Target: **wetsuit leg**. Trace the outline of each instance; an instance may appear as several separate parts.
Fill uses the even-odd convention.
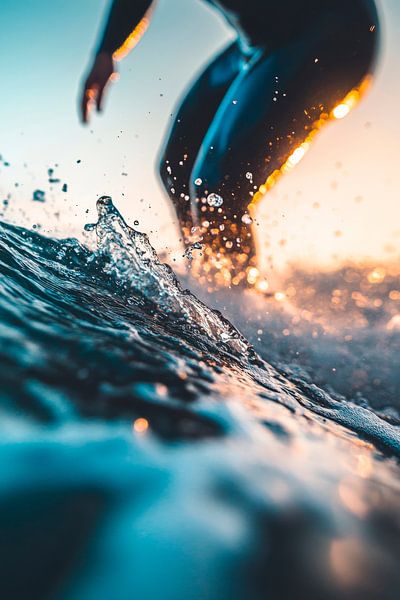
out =
[[[322,113],[329,113],[369,72],[375,55],[376,31],[368,22],[341,22],[339,18],[336,24],[332,20],[318,27],[313,27],[288,45],[270,55],[260,50],[242,70],[229,89],[204,139],[190,179],[193,216],[196,222],[205,224],[206,229],[204,237],[209,254],[235,254],[236,269],[246,270],[255,254],[250,222],[246,210],[256,189],[263,184],[274,171],[282,166],[296,147],[305,140]],[[211,207],[205,199],[212,192],[224,198],[221,208]],[[195,186],[193,181],[202,179],[202,186]]]
[[[222,100],[233,81],[240,71],[244,58],[237,41],[228,47],[212,61],[197,79],[185,96],[178,110],[177,115],[162,149],[159,167],[159,171],[162,182],[175,208],[184,238],[188,237],[192,224],[189,194],[189,180],[199,149]]]

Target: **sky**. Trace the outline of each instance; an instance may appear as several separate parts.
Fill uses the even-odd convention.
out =
[[[173,223],[173,213],[159,183],[155,168],[159,147],[173,117],[177,102],[196,74],[234,35],[218,14],[200,0],[159,0],[150,28],[134,51],[119,64],[120,79],[109,91],[103,115],[95,115],[89,127],[83,127],[78,121],[77,102],[79,85],[90,61],[108,4],[106,0],[24,0],[2,0],[0,10],[2,29],[0,44],[2,83],[0,121],[0,195],[11,198],[3,219],[27,226],[41,224],[44,232],[51,235],[81,235],[84,223],[95,220],[95,200],[99,195],[110,194],[128,222],[139,221],[139,229],[148,233],[156,249],[172,251],[179,249],[177,230]],[[398,160],[400,80],[397,75],[400,64],[400,6],[397,0],[381,0],[379,7],[383,23],[383,44],[373,87],[361,104],[348,117],[325,128],[301,163],[280,181],[261,203],[258,213],[260,246],[264,262],[279,267],[288,262],[305,261],[321,264],[355,259],[398,260],[400,253],[400,215],[398,187]],[[47,202],[43,203],[31,201],[34,189],[45,190]],[[60,178],[60,184],[48,184],[48,168],[54,168],[54,177]],[[65,181],[69,190],[64,194],[60,188]]]

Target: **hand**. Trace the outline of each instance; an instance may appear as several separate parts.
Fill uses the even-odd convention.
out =
[[[101,52],[96,57],[90,72],[84,84],[82,94],[80,109],[82,122],[87,124],[91,105],[95,103],[98,112],[102,111],[102,106],[104,91],[109,81],[115,72],[113,59],[111,54],[103,52]]]

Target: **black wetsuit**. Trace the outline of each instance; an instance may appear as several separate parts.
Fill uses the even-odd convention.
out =
[[[333,19],[338,13],[342,13],[345,18],[357,18],[362,14],[368,14],[371,22],[377,23],[377,15],[374,0],[203,0],[217,8],[223,13],[230,24],[252,44],[257,46],[266,44],[271,48],[275,48],[285,43],[323,15]],[[142,18],[155,0],[116,0],[112,3],[110,13],[104,33],[98,51],[105,51],[114,52],[123,42]]]
[[[254,192],[274,175],[285,163],[299,144],[307,140],[322,114],[325,119],[338,103],[372,71],[378,41],[378,20],[374,2],[370,0],[205,0],[220,10],[238,33],[237,40],[216,57],[191,86],[179,108],[161,155],[160,174],[166,190],[174,204],[185,238],[193,225],[205,225],[204,240],[208,248],[223,254],[237,253],[241,265],[251,264],[255,252],[251,229],[246,211],[254,196]],[[153,3],[148,0],[115,0],[100,48],[113,53]],[[223,205],[219,208],[212,206],[204,199],[212,192],[223,198]]]
[[[321,14],[334,18],[337,13],[342,11],[344,15],[350,16],[352,12],[357,17],[361,11],[369,11],[371,20],[376,20],[376,10],[374,2],[370,0],[204,0],[208,3],[220,9],[225,15],[230,23],[247,37],[255,45],[262,45],[266,43],[273,48],[280,46],[298,34],[313,21],[319,21]]]

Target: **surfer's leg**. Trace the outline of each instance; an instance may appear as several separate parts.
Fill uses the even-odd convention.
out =
[[[185,96],[178,110],[173,124],[162,149],[159,170],[162,182],[175,208],[181,229],[186,239],[192,226],[189,193],[189,180],[192,169],[202,142],[221,102],[232,82],[237,76],[244,59],[237,42],[227,48],[212,61],[197,79]]]
[[[209,254],[232,255],[235,269],[244,272],[256,254],[251,228],[251,220],[246,211],[256,191],[285,164],[297,147],[307,139],[321,115],[325,118],[348,93],[359,85],[370,71],[375,56],[376,38],[376,23],[339,24],[335,27],[317,28],[271,55],[261,52],[240,73],[228,91],[205,137],[191,176],[191,190],[192,206],[195,219],[205,227],[204,240]],[[209,193],[218,194],[224,201],[220,208],[210,206],[206,199]],[[301,157],[303,148],[291,158],[294,165]],[[193,180],[203,181],[199,187],[194,184]]]

